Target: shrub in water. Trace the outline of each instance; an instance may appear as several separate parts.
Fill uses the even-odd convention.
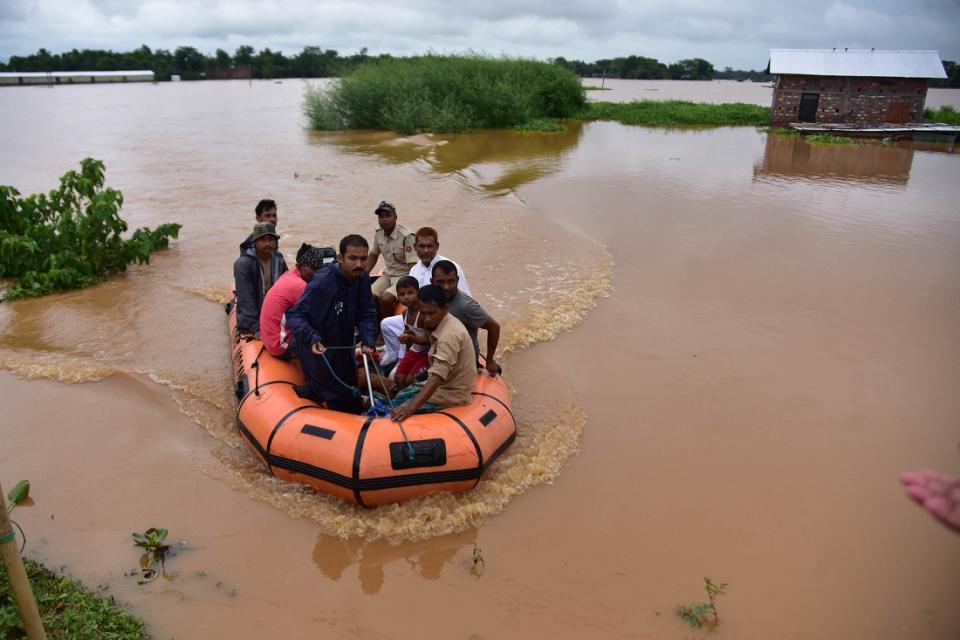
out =
[[[17,279],[4,298],[44,295],[57,290],[80,288],[102,281],[107,275],[125,270],[129,263],[147,263],[151,252],[168,246],[169,239],[177,237],[181,224],[163,224],[152,230],[146,227],[138,229],[126,240],[121,235],[129,228],[119,214],[123,199],[121,192],[104,186],[104,163],[87,157],[82,161],[80,171],[70,171],[61,178],[60,187],[47,194],[36,194],[24,197],[13,187],[0,185],[0,277]]]
[[[484,57],[479,55],[453,56],[426,55],[411,58],[375,60],[360,67],[324,89],[310,87],[306,90],[304,110],[314,128],[326,130],[346,128],[387,129],[407,134],[419,131],[454,132],[477,128],[505,128],[543,118],[569,117],[586,107],[586,99],[579,78],[572,72],[562,67],[532,60]]]

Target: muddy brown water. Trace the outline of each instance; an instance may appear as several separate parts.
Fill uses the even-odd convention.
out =
[[[89,290],[0,305],[1,481],[31,480],[35,505],[15,512],[29,535],[27,554],[108,591],[145,619],[157,638],[307,638],[700,637],[673,615],[674,606],[702,599],[702,577],[730,583],[716,638],[956,638],[960,632],[960,538],[940,527],[901,495],[897,475],[922,466],[959,471],[960,351],[960,158],[939,145],[823,147],[742,128],[675,132],[592,122],[552,136],[499,132],[405,138],[379,133],[311,134],[299,114],[301,81],[11,89],[2,92],[2,181],[26,192],[45,190],[86,154],[106,160],[108,183],[125,194],[124,214],[134,226],[170,221],[185,224],[180,241],[146,265]],[[358,510],[269,477],[235,434],[222,300],[238,243],[252,224],[252,204],[265,195],[279,200],[282,246],[289,256],[302,241],[333,243],[347,231],[373,231],[375,202],[391,199],[405,224],[438,227],[442,252],[463,264],[481,301],[503,322],[507,372],[522,435],[474,493],[373,510]],[[138,562],[128,534],[153,526],[167,526],[178,547],[167,566],[177,577],[140,586],[127,574]],[[475,547],[485,559],[481,575],[471,572]]]

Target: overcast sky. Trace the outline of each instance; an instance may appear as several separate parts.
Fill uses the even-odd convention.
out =
[[[747,0],[410,0],[403,2],[367,0],[0,0],[0,59],[32,53],[42,47],[56,53],[75,48],[131,50],[144,43],[154,49],[190,45],[210,54],[220,47],[232,53],[240,43],[294,54],[308,44],[348,54],[366,46],[371,54],[478,51],[546,59],[558,56],[587,60],[635,54],[670,62],[693,57],[707,58],[716,67],[764,68],[771,48],[830,48],[937,49],[943,59],[960,60],[960,0],[806,0],[802,2]]]

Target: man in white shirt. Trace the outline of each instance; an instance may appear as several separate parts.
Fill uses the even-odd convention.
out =
[[[464,273],[460,265],[438,254],[439,244],[437,231],[430,227],[421,227],[415,234],[415,248],[419,260],[411,267],[409,274],[417,279],[421,287],[431,284],[433,265],[442,260],[448,260],[456,266],[459,276],[458,291],[462,291],[468,295],[472,295]],[[381,331],[384,341],[383,363],[389,365],[403,356],[405,349],[399,342],[399,337],[404,328],[402,317],[398,315],[384,318],[381,322]]]
[[[417,279],[421,286],[425,286],[431,283],[433,265],[442,260],[448,260],[456,265],[459,276],[458,290],[472,296],[470,288],[463,271],[458,263],[438,254],[439,245],[437,231],[430,227],[422,227],[415,233],[415,248],[419,259],[417,263],[411,267],[409,274]]]

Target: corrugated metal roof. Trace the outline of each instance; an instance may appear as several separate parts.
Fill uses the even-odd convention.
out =
[[[770,49],[770,74],[831,76],[922,78],[946,78],[938,51],[853,50],[841,49]]]
[[[131,70],[129,71],[79,71],[35,72],[0,72],[0,78],[9,78],[22,77],[26,78],[69,77],[111,77],[136,76],[147,75],[153,78],[154,72],[151,70]]]

